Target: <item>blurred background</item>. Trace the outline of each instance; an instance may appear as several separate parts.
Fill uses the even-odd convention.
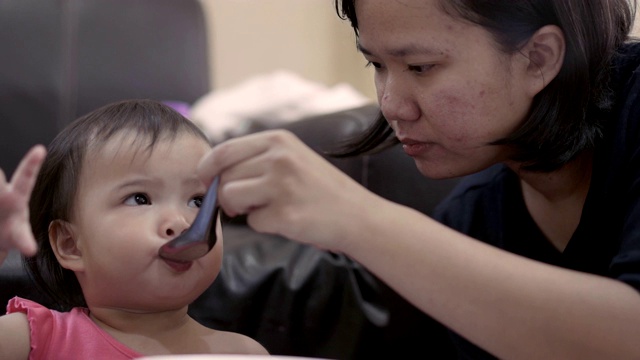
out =
[[[309,80],[332,86],[342,82],[348,83],[365,95],[375,100],[375,93],[371,68],[365,68],[366,61],[356,50],[354,33],[348,21],[343,21],[337,16],[333,0],[200,0],[204,7],[209,28],[211,73],[211,84],[214,89],[224,89],[257,75],[281,69],[289,70]]]
[[[210,38],[212,42],[210,60],[212,65],[211,80],[214,89],[223,89],[236,84],[254,75],[272,71],[278,69],[286,69],[296,73],[312,81],[317,81],[329,86],[342,82],[348,83],[363,94],[375,100],[375,92],[371,68],[365,68],[365,60],[355,49],[355,37],[348,21],[341,20],[336,14],[333,0],[200,0],[204,6],[210,26]],[[638,24],[633,33],[638,35]]]

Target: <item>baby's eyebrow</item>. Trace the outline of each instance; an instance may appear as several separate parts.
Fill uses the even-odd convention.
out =
[[[206,190],[206,188],[204,184],[198,178],[194,176],[195,177],[186,179],[183,181],[184,185],[189,186],[197,187],[201,187]]]
[[[135,187],[148,186],[155,183],[159,182],[159,181],[151,179],[152,178],[136,178],[128,180],[127,180],[118,184],[117,187],[119,189],[124,189],[132,187]]]
[[[126,179],[119,183],[114,186],[114,190],[125,190],[131,188],[149,188],[153,187],[157,188],[162,187],[173,186],[164,182],[164,180],[160,178],[146,177],[136,177],[134,178]],[[181,187],[188,188],[198,189],[198,191],[206,191],[206,187],[195,175],[192,177],[187,177],[180,181]]]

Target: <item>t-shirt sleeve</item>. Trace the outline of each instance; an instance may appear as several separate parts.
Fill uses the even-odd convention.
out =
[[[621,228],[620,243],[618,251],[612,260],[610,268],[612,276],[632,286],[640,292],[640,119],[640,67],[637,67],[630,75],[623,93],[620,111],[615,134],[614,147],[617,151],[610,161],[612,168],[618,170],[616,174],[621,181],[623,192],[618,192],[615,188],[610,190],[610,197],[616,199],[614,204],[623,211],[624,217]],[[640,48],[636,46],[631,58],[637,66]],[[607,209],[607,211],[615,211],[615,209]],[[612,181],[613,185],[619,182]]]
[[[18,297],[11,298],[7,305],[7,314],[16,313],[26,313],[30,330],[30,336],[31,350],[32,354],[38,354],[36,353],[46,354],[49,341],[45,334],[51,334],[53,330],[55,318],[51,310],[33,301]]]

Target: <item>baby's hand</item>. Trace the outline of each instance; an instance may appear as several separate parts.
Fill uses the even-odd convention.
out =
[[[29,200],[39,171],[46,154],[46,149],[41,145],[36,145],[25,155],[12,177],[11,182],[7,182],[4,172],[0,168],[0,264],[10,249],[15,248],[25,255],[30,256],[35,254],[37,250],[36,242],[29,222]]]

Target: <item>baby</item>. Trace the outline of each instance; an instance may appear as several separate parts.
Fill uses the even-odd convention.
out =
[[[29,205],[31,225],[38,247],[36,256],[26,258],[26,265],[34,280],[51,299],[55,309],[50,309],[32,301],[15,297],[9,302],[6,315],[0,317],[0,359],[41,359],[53,356],[68,359],[131,359],[149,355],[234,353],[239,354],[269,354],[259,343],[241,334],[213,330],[201,325],[187,314],[188,305],[211,285],[221,268],[223,245],[220,223],[216,227],[218,242],[206,256],[190,262],[176,262],[161,258],[157,253],[160,247],[186,230],[195,218],[206,189],[196,176],[196,167],[200,159],[211,148],[208,139],[197,126],[167,106],[151,100],[130,100],[107,105],[71,123],[52,141],[34,187]]]

